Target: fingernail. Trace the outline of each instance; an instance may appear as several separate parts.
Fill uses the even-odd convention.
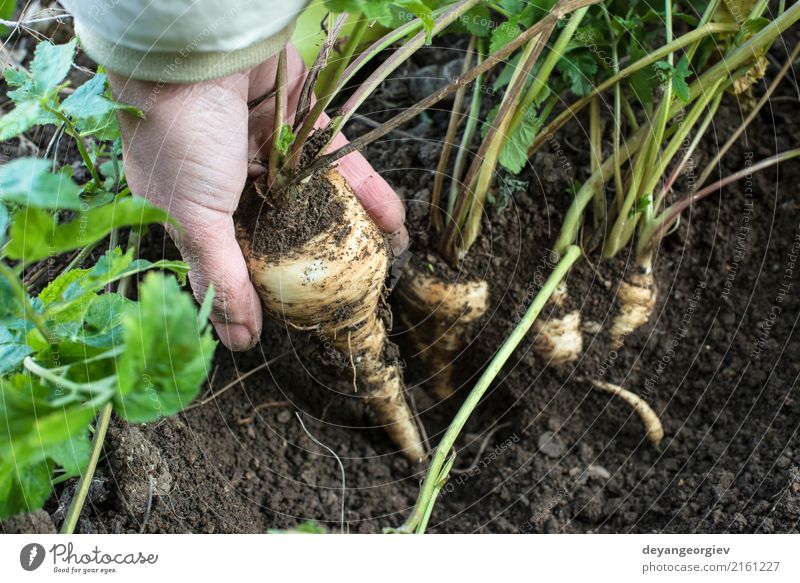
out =
[[[399,257],[409,246],[409,236],[406,228],[391,234],[390,241],[390,245],[395,257]]]
[[[223,344],[233,351],[246,351],[253,347],[258,341],[258,337],[251,332],[249,328],[242,324],[232,323],[216,323],[215,328],[219,337]]]

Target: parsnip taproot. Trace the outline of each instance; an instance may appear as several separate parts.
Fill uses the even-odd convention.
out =
[[[536,333],[533,346],[534,352],[548,363],[557,366],[562,366],[577,361],[583,352],[583,337],[581,327],[581,312],[577,309],[566,311],[568,292],[567,284],[563,282],[550,298],[550,303],[556,315],[535,321],[533,328]]]
[[[391,438],[411,462],[421,461],[425,453],[418,431],[404,395],[405,387],[400,366],[385,353],[388,342],[386,325],[377,312],[382,301],[390,254],[383,235],[373,223],[345,180],[336,169],[332,168],[311,178],[327,191],[327,203],[341,208],[341,215],[308,240],[296,246],[271,252],[254,243],[258,237],[269,237],[271,233],[253,233],[252,221],[237,220],[237,232],[255,287],[260,295],[265,313],[275,320],[295,329],[314,332],[342,353],[353,366],[357,385],[367,404]],[[275,208],[268,203],[263,205],[263,213]],[[303,197],[304,185],[296,196]]]
[[[618,310],[612,320],[610,331],[610,350],[618,350],[623,346],[626,336],[637,330],[648,322],[654,310],[657,298],[657,290],[654,277],[651,271],[643,273],[635,273],[627,275],[620,285],[617,297]]]
[[[487,281],[479,280],[448,282],[432,273],[427,272],[410,263],[405,269],[396,292],[398,300],[400,318],[421,358],[427,367],[430,380],[427,384],[438,398],[445,399],[451,396],[454,391],[454,362],[466,347],[470,332],[475,323],[486,313],[489,303],[489,287]]]

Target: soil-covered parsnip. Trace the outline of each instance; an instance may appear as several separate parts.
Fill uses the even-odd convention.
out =
[[[383,300],[385,280],[390,260],[390,253],[383,235],[371,220],[342,176],[334,169],[329,169],[292,191],[292,199],[284,205],[264,202],[251,190],[237,217],[237,234],[266,314],[293,329],[312,332],[338,350],[353,369],[358,391],[393,441],[413,464],[422,459],[425,453],[414,419],[404,397],[404,383],[400,366],[390,354],[386,325],[378,312]],[[281,229],[269,228],[281,224]]]
[[[424,271],[416,265],[409,265],[403,274],[402,285],[398,287],[397,296],[401,321],[408,329],[408,334],[428,369],[430,380],[427,384],[439,399],[446,399],[454,393],[454,362],[466,347],[470,332],[477,321],[486,313],[489,303],[489,287],[487,281],[481,280],[448,282],[434,274]]]
[[[634,332],[646,324],[650,319],[654,311],[657,299],[657,289],[652,271],[641,273],[628,274],[620,284],[617,296],[618,310],[611,321],[609,346],[611,350],[618,350],[623,346],[626,336]]]
[[[547,318],[535,322],[533,328],[537,335],[534,341],[533,351],[550,365],[561,366],[577,361],[583,351],[583,337],[581,327],[581,313],[579,309],[566,310],[568,291],[566,283],[562,282],[551,297],[549,304],[553,309],[553,313]]]

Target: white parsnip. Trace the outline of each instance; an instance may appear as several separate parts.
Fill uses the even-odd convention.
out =
[[[388,340],[386,326],[378,314],[378,307],[382,299],[390,255],[383,235],[373,223],[344,179],[334,168],[324,174],[315,176],[313,180],[326,180],[330,195],[343,207],[342,216],[300,247],[275,253],[259,253],[251,243],[253,234],[240,231],[239,240],[248,262],[253,282],[261,298],[265,313],[277,321],[296,329],[314,331],[347,357],[355,370],[357,387],[363,394],[366,403],[393,440],[411,462],[417,462],[425,456],[425,452],[413,418],[404,396],[405,387],[400,366],[385,355]]]
[[[487,312],[489,301],[489,285],[483,280],[448,282],[434,274],[426,272],[410,264],[405,269],[396,292],[400,308],[399,312],[401,320],[407,328],[415,348],[426,365],[431,379],[428,384],[438,398],[447,399],[454,391],[454,361],[465,348],[473,325]]]

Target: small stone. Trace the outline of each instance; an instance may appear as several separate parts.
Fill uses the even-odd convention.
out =
[[[545,455],[551,458],[558,458],[562,456],[566,448],[562,439],[556,434],[551,431],[546,431],[539,436],[537,444],[540,451]]]
[[[586,470],[587,477],[605,481],[611,478],[610,472],[605,468],[601,466],[597,465],[589,465]]]
[[[286,410],[282,410],[277,414],[276,419],[278,423],[285,424],[290,421],[292,416],[290,411]]]

